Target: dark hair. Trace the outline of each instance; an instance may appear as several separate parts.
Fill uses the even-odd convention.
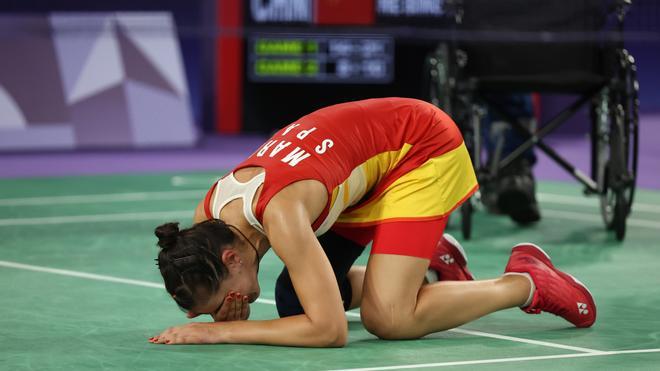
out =
[[[221,260],[222,251],[228,247],[234,241],[235,236],[226,223],[218,219],[213,219],[196,224],[187,229],[179,230],[179,223],[173,222],[162,224],[155,229],[155,234],[159,240],[157,244],[161,248],[157,257],[158,266],[168,292],[182,309],[189,310],[196,305],[203,305],[218,288],[222,279],[229,273]]]

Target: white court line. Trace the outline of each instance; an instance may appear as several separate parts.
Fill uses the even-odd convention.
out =
[[[599,199],[595,198],[579,197],[545,193],[538,193],[537,196],[540,202],[566,205],[585,206],[596,208],[600,208],[600,203]],[[655,204],[637,202],[633,202],[633,211],[639,211],[653,213],[660,213],[660,206]]]
[[[602,353],[603,351],[587,348],[570,346],[561,344],[515,337],[484,332],[457,328],[446,330],[446,332],[452,332],[469,335],[492,338],[494,339],[505,340],[529,344],[575,351],[589,353]],[[346,316],[360,318],[360,314],[355,312],[346,312]]]
[[[42,196],[32,197],[10,198],[0,199],[0,206],[31,206],[61,204],[100,203],[140,201],[160,200],[193,199],[202,197],[209,189],[197,189],[195,190],[119,193],[79,195]],[[537,195],[540,202],[566,205],[583,206],[597,208],[601,207],[597,198],[580,197],[546,193],[539,192]],[[660,213],[660,205],[648,203],[634,202],[633,207],[633,211],[640,211],[652,213]]]
[[[331,371],[369,371],[384,370],[407,369],[456,366],[468,365],[485,364],[532,361],[556,359],[578,358],[629,354],[652,353],[656,353],[660,352],[660,348],[644,349],[616,351],[606,351],[598,353],[587,353],[565,354],[542,356],[518,357],[501,358],[465,361],[444,362],[434,363],[401,365],[378,367],[359,368],[343,369],[337,369]]]
[[[487,337],[496,339],[513,341],[518,342],[548,347],[558,348],[567,350],[571,350],[580,352],[598,354],[603,353],[603,351],[587,348],[571,346],[560,344],[548,342],[522,338],[503,335],[488,333],[479,331],[469,330],[459,328],[455,328],[447,331],[453,332],[476,336]]]
[[[76,271],[24,264],[8,261],[0,260],[0,267],[19,269],[40,272],[69,276],[80,278],[118,283],[164,289],[163,284],[146,281],[136,280],[104,275],[94,274]],[[477,331],[458,329],[452,329],[448,331],[471,335],[498,339],[543,346],[577,351],[596,354],[602,353],[604,351],[570,346],[554,343],[501,335]],[[259,298],[255,302],[263,304],[275,305],[275,301],[273,300]],[[360,317],[359,313],[353,312],[347,312],[346,315],[350,317]]]
[[[193,185],[198,186],[203,185],[201,186],[206,186],[210,188],[213,184],[214,180],[217,180],[217,178],[199,178],[193,177],[175,176],[170,179],[171,185],[176,187]],[[209,189],[208,189],[203,191],[205,192]]]
[[[53,268],[19,263],[15,262],[0,260],[0,267],[19,269],[31,271],[61,275],[93,280],[117,283],[139,286],[162,289],[165,289],[164,284],[140,280],[128,279],[119,277],[82,272],[70,270]],[[275,301],[266,299],[257,299],[256,302],[264,304],[275,305]]]
[[[601,224],[603,223],[602,218],[598,215],[567,211],[552,210],[547,208],[541,210],[542,217],[549,217],[557,219],[565,219],[579,221],[593,222]],[[650,220],[635,218],[628,218],[626,224],[629,226],[641,227],[660,230],[660,222]]]
[[[120,202],[148,201],[157,200],[195,199],[203,197],[205,191],[201,190],[187,190],[183,191],[142,192],[102,194],[78,195],[43,196],[39,197],[8,198],[0,199],[0,206],[37,206],[42,205],[65,204],[99,203]]]
[[[55,274],[93,280],[110,282],[126,284],[146,287],[159,288],[164,289],[164,284],[138,280],[129,279],[118,277],[88,273],[76,271],[39,266],[19,263],[8,261],[0,260],[0,266],[2,267],[19,269],[31,271]]]
[[[45,217],[25,218],[14,218],[0,219],[0,227],[5,226],[36,225],[51,224],[85,223],[100,222],[116,222],[127,221],[150,220],[162,220],[184,218],[188,218],[192,219],[193,215],[193,210],[182,210],[178,211],[163,211],[151,212],[129,213],[98,214],[86,215],[60,216]]]
[[[142,220],[159,220],[183,218],[192,218],[193,211],[192,210],[163,211],[151,212],[129,213],[98,214],[86,215],[61,216],[0,219],[0,227],[5,226],[35,225],[48,224],[84,223],[93,222],[104,222],[117,221],[115,222]],[[602,219],[597,215],[584,213],[554,210],[546,208],[542,210],[542,216],[556,219],[582,221],[602,223]],[[650,220],[635,218],[628,218],[627,225],[631,226],[655,229],[660,229],[660,222]]]

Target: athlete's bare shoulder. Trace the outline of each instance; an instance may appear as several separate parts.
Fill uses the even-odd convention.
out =
[[[204,207],[204,200],[201,200],[196,207],[194,212],[193,219],[193,223],[196,224],[204,221],[208,219],[205,212]]]
[[[318,180],[307,179],[295,182],[285,187],[276,194],[270,201],[266,207],[264,217],[268,214],[272,214],[282,212],[286,213],[287,209],[299,206],[303,206],[307,212],[310,219],[310,224],[314,222],[320,215],[323,211],[328,201],[328,196],[326,187]]]

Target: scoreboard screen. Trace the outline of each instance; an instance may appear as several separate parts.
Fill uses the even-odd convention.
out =
[[[347,83],[360,83],[385,84],[392,81],[394,66],[394,43],[391,37],[376,35],[338,35],[324,34],[302,35],[265,35],[253,34],[248,37],[247,49],[248,77],[251,82]]]
[[[424,67],[427,55],[437,47],[438,40],[427,36],[441,34],[454,23],[448,5],[450,0],[246,0],[242,1],[224,0],[220,3],[244,5],[243,11],[237,12],[242,29],[240,62],[241,85],[237,92],[243,99],[240,113],[243,131],[270,133],[316,109],[337,103],[376,97],[401,96],[425,99],[428,92],[428,77]],[[224,107],[225,114],[232,108]],[[233,74],[227,80],[232,82]]]

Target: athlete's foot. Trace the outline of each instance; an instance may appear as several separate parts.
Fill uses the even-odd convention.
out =
[[[539,247],[530,243],[515,245],[505,270],[505,274],[528,274],[534,284],[533,293],[528,301],[520,308],[526,313],[537,314],[543,311],[560,316],[578,327],[590,327],[596,321],[596,306],[593,298],[586,286],[572,276],[555,268],[547,254]]]
[[[467,258],[463,248],[450,234],[444,234],[438,243],[429,265],[429,271],[427,277],[428,282],[439,281],[445,281],[450,280],[457,281],[474,280],[473,276],[467,268]],[[434,273],[437,275],[437,279],[428,276]]]

